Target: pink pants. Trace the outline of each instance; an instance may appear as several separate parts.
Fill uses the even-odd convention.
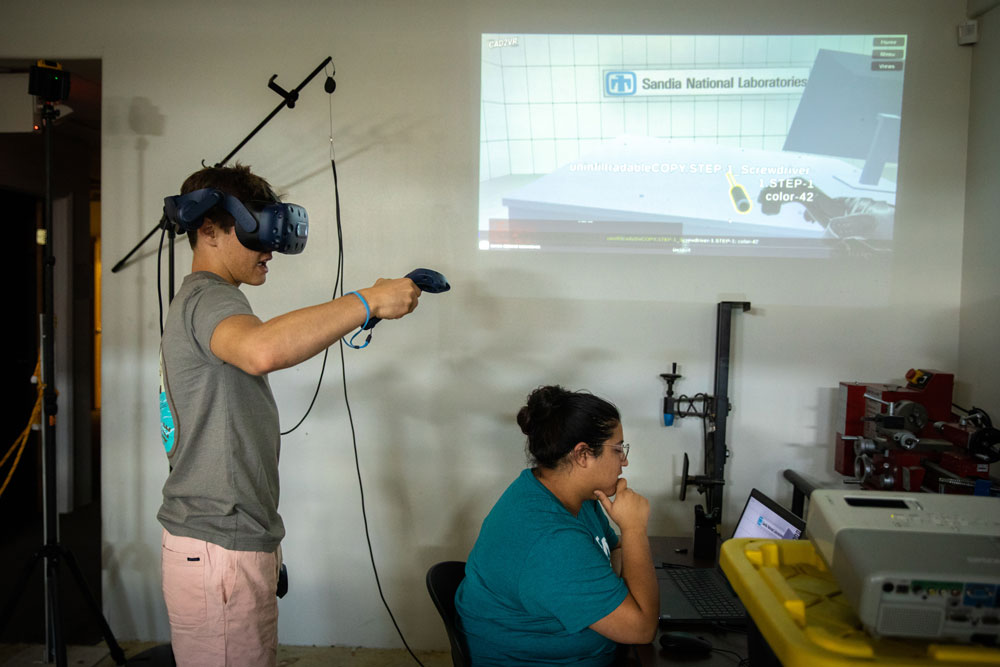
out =
[[[275,593],[281,560],[280,548],[273,553],[232,551],[202,540],[173,536],[164,529],[162,541],[162,586],[171,628],[171,644],[178,667],[272,667],[276,664],[278,607]]]

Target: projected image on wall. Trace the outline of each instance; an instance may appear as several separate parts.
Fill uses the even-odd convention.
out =
[[[899,35],[785,36],[648,36],[483,34],[482,39],[479,247],[485,250],[532,250],[808,257],[886,254],[892,249],[906,36]]]

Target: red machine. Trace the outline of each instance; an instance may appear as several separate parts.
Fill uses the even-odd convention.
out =
[[[837,422],[835,468],[839,473],[857,478],[865,488],[886,490],[929,491],[944,493],[991,493],[993,485],[989,479],[989,466],[1000,459],[1000,431],[994,429],[987,413],[976,408],[957,414],[953,411],[952,398],[954,375],[935,371],[911,369],[906,375],[906,386],[844,382],[840,383],[840,401]]]

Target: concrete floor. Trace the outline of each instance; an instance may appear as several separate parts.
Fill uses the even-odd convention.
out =
[[[367,648],[279,646],[277,666],[314,667],[414,667],[418,664],[405,649],[371,649]],[[0,644],[0,667],[33,667],[43,664],[44,650],[42,646],[27,644]],[[114,667],[116,663],[111,659],[105,644],[94,646],[67,646],[67,664],[72,667]],[[451,653],[438,651],[414,651],[424,667],[452,667]],[[133,658],[158,646],[157,642],[119,642],[130,664]],[[151,667],[161,667],[144,662]]]

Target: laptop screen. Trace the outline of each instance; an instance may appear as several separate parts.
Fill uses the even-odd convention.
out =
[[[800,539],[806,525],[803,520],[757,490],[753,488],[733,534],[733,538],[794,539]]]

